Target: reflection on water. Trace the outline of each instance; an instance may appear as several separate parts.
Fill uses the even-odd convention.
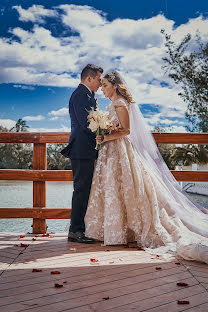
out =
[[[33,183],[30,181],[0,181],[0,207],[5,208],[19,207],[20,208],[32,208],[33,204]],[[72,182],[58,182],[46,182],[46,208],[67,208],[71,207],[71,201],[72,193],[73,189]],[[32,219],[0,219],[0,232],[17,232],[22,233],[32,232]],[[47,220],[47,232],[64,232],[67,224],[69,223],[69,220],[63,220]],[[188,193],[191,198],[206,208],[208,208],[208,196],[194,194]]]

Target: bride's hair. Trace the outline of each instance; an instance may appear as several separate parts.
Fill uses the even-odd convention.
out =
[[[111,84],[116,85],[117,85],[116,91],[118,95],[122,96],[127,102],[129,104],[134,103],[134,102],[133,98],[126,85],[124,84],[120,75],[118,72],[114,71],[115,72],[110,72],[106,74],[105,74],[104,78],[108,80]]]

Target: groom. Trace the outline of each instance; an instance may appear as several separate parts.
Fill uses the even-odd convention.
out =
[[[73,175],[73,185],[74,189],[72,197],[71,223],[68,236],[68,241],[70,241],[89,244],[94,242],[94,240],[85,236],[85,228],[84,219],[86,212],[91,186],[94,168],[94,162],[98,155],[97,151],[95,150],[96,140],[96,136],[88,128],[88,123],[87,119],[88,113],[92,107],[96,109],[96,102],[94,98],[94,93],[98,90],[101,85],[101,74],[104,72],[102,68],[89,63],[81,72],[81,82],[77,88],[72,94],[69,103],[69,112],[71,120],[71,133],[68,146],[61,152],[63,156],[70,158]]]

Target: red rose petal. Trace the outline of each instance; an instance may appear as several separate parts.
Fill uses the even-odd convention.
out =
[[[61,272],[59,271],[51,271],[51,274],[55,275],[56,274],[61,274]]]
[[[20,238],[24,238],[26,236],[22,235],[20,236],[18,237]]]
[[[110,250],[105,250],[106,252],[110,252]]]
[[[32,238],[32,241],[36,241],[36,239],[34,238]]]
[[[100,261],[94,258],[92,258],[89,260],[93,263],[99,262]]]
[[[42,272],[42,269],[32,269],[32,272]]]
[[[137,250],[141,250],[144,251],[144,249],[143,248],[138,246],[137,249]]]
[[[187,300],[178,300],[177,303],[180,304],[188,304],[191,303]]]
[[[105,297],[101,298],[104,300],[109,300],[109,296]]]
[[[55,282],[54,287],[59,288],[63,287],[63,284],[56,283]]]
[[[19,246],[20,247],[28,247],[30,245],[21,243]]]
[[[158,270],[162,270],[162,268],[161,267],[157,267],[154,269]]]
[[[179,282],[178,281],[177,286],[189,286],[187,283],[183,282]]]
[[[175,262],[176,265],[180,265],[182,263],[178,262]]]
[[[155,256],[159,258],[160,256],[161,255],[157,255]]]
[[[48,233],[41,235],[41,237],[49,237],[51,235]]]

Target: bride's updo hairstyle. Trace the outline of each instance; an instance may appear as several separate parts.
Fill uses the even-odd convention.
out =
[[[106,74],[103,78],[107,79],[112,85],[117,85],[116,91],[118,95],[122,96],[127,102],[128,104],[135,103],[132,96],[127,87],[123,82],[119,73],[115,71],[114,72],[110,72]]]

